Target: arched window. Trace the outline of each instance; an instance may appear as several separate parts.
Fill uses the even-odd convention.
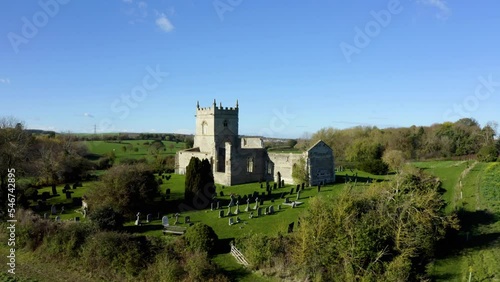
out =
[[[205,122],[203,122],[202,125],[202,134],[205,135],[208,133],[208,124]]]

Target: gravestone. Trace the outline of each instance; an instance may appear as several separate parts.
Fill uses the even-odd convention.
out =
[[[284,187],[285,186],[285,182],[283,178],[281,181],[281,186]]]
[[[78,186],[78,182],[75,182],[72,186],[73,189],[76,189]]]
[[[264,205],[264,199],[260,199],[260,204],[261,206]]]
[[[179,222],[179,218],[180,214],[178,213],[176,213],[175,216],[175,220],[174,225],[178,224]]]
[[[219,212],[219,218],[223,218],[224,216],[224,212],[225,211],[221,210]]]
[[[298,193],[300,190],[300,185],[297,185],[295,191],[295,193]]]
[[[259,218],[262,214],[262,209],[260,206],[257,210],[257,215]]]
[[[294,188],[291,188],[289,195],[290,193],[290,195],[294,193]]]
[[[236,217],[236,223],[240,223],[241,219],[238,217]]]
[[[245,212],[248,212],[249,210],[250,198],[246,198],[248,199],[245,201],[247,201],[247,205],[245,209]]]
[[[304,190],[305,186],[305,183],[302,183],[301,186],[301,190]]]
[[[271,204],[271,206],[269,206],[269,209],[268,214],[272,214],[270,215],[274,214],[274,208]]]
[[[281,205],[277,205],[277,211],[280,211],[281,209]]]
[[[138,212],[136,216],[135,226],[136,225],[137,226],[141,225],[140,218],[140,212]]]
[[[235,199],[234,194],[231,194],[230,197],[230,202],[228,206],[229,207],[231,207],[235,205]]]
[[[297,194],[296,200],[298,201],[300,198],[300,191],[298,191]]]
[[[215,210],[214,209],[214,204],[215,203],[211,202],[211,211]]]
[[[60,216],[56,216],[55,221],[57,222],[61,222],[61,220]]]
[[[65,192],[66,198],[67,199],[71,199],[71,196],[72,192],[68,191]]]
[[[216,209],[220,209],[220,201],[217,201],[216,204]]]
[[[152,214],[148,214],[146,220],[147,223],[150,223],[152,220]]]
[[[236,205],[235,214],[238,215],[240,211],[239,210],[239,202],[237,202]]]
[[[283,191],[280,196],[281,199],[284,198],[285,193]]]
[[[318,194],[321,190],[321,185],[318,185],[317,188],[317,189]]]
[[[75,222],[80,222],[80,217],[75,217]]]
[[[167,189],[166,190],[166,199],[170,199],[171,189],[169,188]]]
[[[86,218],[88,208],[86,207],[84,207],[83,210],[83,217]]]
[[[234,221],[232,217],[230,218],[229,219],[229,224],[230,226],[234,224]]]
[[[51,208],[51,214],[55,215],[56,213],[57,215],[57,209],[55,205],[52,205]]]
[[[219,191],[221,192],[219,193],[222,198],[224,195],[223,191]]]
[[[254,214],[253,216],[253,212],[250,212],[249,215],[249,219],[253,218]]]
[[[168,216],[163,216],[162,219],[162,225],[165,227],[169,226],[169,221]]]
[[[57,195],[57,191],[56,186],[55,184],[52,184],[52,193],[53,195]]]
[[[288,197],[285,198],[285,203],[288,203],[286,204],[290,203],[290,201]]]
[[[273,187],[274,190],[277,189],[277,183],[275,183],[274,182]]]
[[[292,233],[293,231],[294,226],[294,222],[293,222],[289,224],[288,227],[288,233]]]
[[[228,206],[227,216],[230,216],[231,214],[231,208],[232,207]]]
[[[63,207],[62,205],[60,214],[63,214],[65,210],[64,209],[64,205]]]
[[[191,223],[190,218],[190,216],[186,216],[185,218],[185,222],[186,224],[190,224]]]
[[[258,206],[259,202],[259,198],[257,196],[255,199],[255,205],[253,209],[256,210]]]
[[[279,172],[278,171],[277,176],[279,187],[280,189],[282,187],[281,182],[281,173]],[[276,183],[275,184],[276,186]]]
[[[46,213],[44,213],[44,219],[47,219],[48,218],[48,214]]]

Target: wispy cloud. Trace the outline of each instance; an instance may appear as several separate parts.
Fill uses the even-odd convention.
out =
[[[10,84],[10,79],[8,78],[0,78],[0,83],[5,84]]]
[[[449,18],[451,15],[451,10],[445,0],[419,0],[418,3],[436,8],[439,11],[436,13],[436,17],[441,20],[445,20]]]
[[[166,32],[171,32],[174,28],[173,24],[170,21],[163,12],[162,12],[156,20],[156,25]]]
[[[88,113],[84,113],[83,116],[91,118],[95,118],[94,117],[92,114]]]

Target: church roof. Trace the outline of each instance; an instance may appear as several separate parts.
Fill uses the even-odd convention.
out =
[[[310,147],[307,151],[309,151],[315,147],[321,144],[323,144],[323,145],[328,147],[329,148],[333,151],[331,147],[323,141],[322,140],[318,140],[317,142]]]

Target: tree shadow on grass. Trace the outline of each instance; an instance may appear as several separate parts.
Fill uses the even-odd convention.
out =
[[[461,209],[456,212],[460,222],[460,230],[448,230],[445,239],[439,241],[436,247],[436,251],[437,257],[442,258],[458,254],[465,249],[474,248],[476,249],[489,248],[491,243],[499,239],[500,237],[500,233],[498,232],[483,234],[478,234],[477,228],[482,225],[488,225],[497,222],[499,219],[499,215],[486,210],[469,211]]]

